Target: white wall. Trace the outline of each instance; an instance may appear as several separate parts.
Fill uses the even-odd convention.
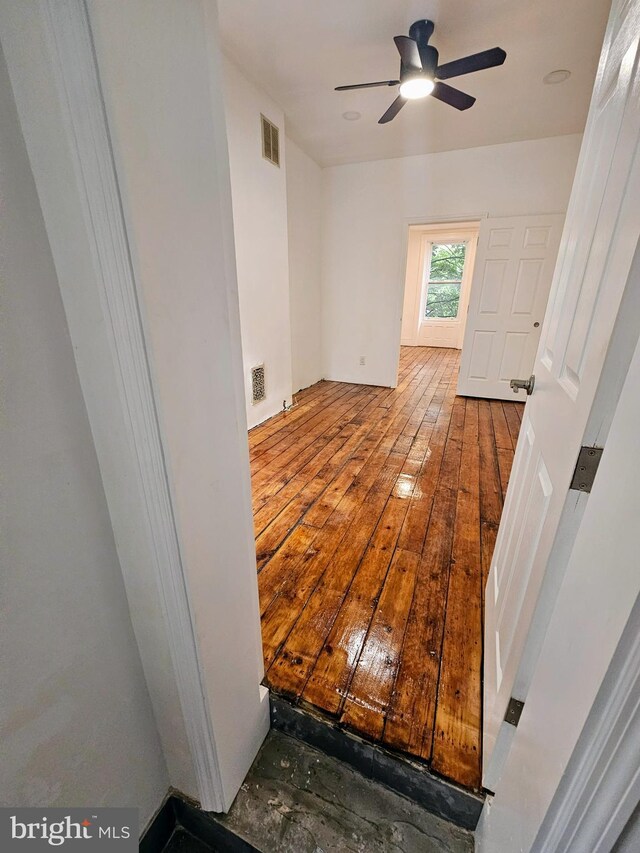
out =
[[[213,811],[228,809],[269,727],[268,694],[260,685],[263,670],[253,534],[228,157],[215,2],[210,0],[178,5],[172,0],[131,0],[127,5],[70,0],[52,17],[46,4],[0,4],[0,32],[53,257],[103,481],[131,613],[172,783]]]
[[[263,671],[243,390],[238,293],[233,246],[231,192],[215,2],[177,4],[172,0],[132,0],[124,5],[98,1],[89,5],[102,88],[115,156],[155,392],[183,572],[188,593],[201,681],[214,740],[215,762],[223,788],[220,808],[229,808],[269,728],[268,693],[260,687]],[[246,227],[255,227],[255,258],[246,257],[245,275],[258,277],[259,264],[275,262],[269,280],[281,290],[251,304],[249,322],[259,323],[266,349],[259,350],[266,364],[286,365],[278,381],[290,390],[290,358],[287,280],[286,201],[283,172],[260,158],[259,113],[252,115],[255,162],[249,164],[249,140],[242,141],[247,155],[246,196],[240,196],[239,217]],[[261,169],[268,170],[263,187],[274,177],[273,195],[282,225],[271,235],[265,194],[253,206],[250,191]],[[273,397],[277,373],[269,373]]]
[[[321,237],[322,215],[322,169],[287,136],[286,141],[287,167],[286,172],[289,254],[289,272],[292,368],[293,388],[294,392],[311,385],[322,378],[321,337]]]
[[[235,241],[247,418],[249,428],[282,410],[284,401],[290,405],[292,388],[287,219],[287,157],[284,128],[284,114],[278,105],[246,79],[232,61],[225,58],[223,66]],[[261,113],[280,129],[280,168],[274,165],[262,156]],[[267,399],[254,405],[251,401],[250,369],[264,363]]]
[[[327,379],[394,386],[397,378],[397,363],[405,273],[408,224],[445,219],[469,220],[485,214],[495,216],[566,211],[581,140],[580,134],[419,156],[332,167],[324,170],[322,287],[323,372]],[[359,366],[359,356],[365,356],[366,366]]]
[[[170,784],[134,636],[105,497],[49,245],[4,63],[0,54],[0,184],[3,299],[1,339],[3,343],[2,508],[2,616],[0,626],[2,760],[0,764],[0,804],[4,806],[138,805],[142,829],[159,805]]]

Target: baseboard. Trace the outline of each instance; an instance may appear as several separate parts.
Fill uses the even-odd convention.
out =
[[[423,765],[370,743],[337,726],[334,722],[311,710],[303,709],[271,692],[271,721],[273,727],[351,765],[366,777],[378,782],[407,797],[431,812],[465,829],[474,830],[478,822],[484,802],[483,796],[456,785],[432,773]]]

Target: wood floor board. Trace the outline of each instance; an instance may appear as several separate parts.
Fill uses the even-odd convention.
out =
[[[514,449],[516,447],[521,421],[516,410],[520,408],[521,404],[503,402],[502,406]]]
[[[309,436],[306,441],[300,437],[295,443],[295,447],[279,462],[258,471],[253,478],[254,485],[253,502],[254,512],[258,511],[268,500],[290,482],[293,477],[304,468],[306,464],[315,460],[318,454],[350,421],[353,415],[348,412],[353,412],[353,408],[349,410],[341,406],[340,411],[341,417],[328,424],[324,433]],[[354,407],[358,408],[358,403],[362,403],[362,398],[358,401],[352,401]]]
[[[311,594],[316,584],[310,582],[310,578],[319,579],[337,548],[351,526],[357,525],[359,535],[364,538],[367,531],[361,516],[357,515],[372,484],[362,481],[352,485],[332,512],[328,522],[321,531],[309,526],[303,519],[261,572],[259,585],[263,619],[263,637],[268,631],[265,617],[267,607],[271,604],[271,613],[267,619],[272,621],[275,607],[272,602],[279,595],[288,595],[290,590],[305,584]],[[290,628],[300,615],[300,611],[290,607],[287,624]],[[304,576],[300,576],[298,564],[304,559]],[[383,464],[382,460],[373,473],[379,472]],[[378,495],[376,505],[383,501]],[[283,623],[287,617],[282,616]],[[281,607],[281,602],[276,606]]]
[[[318,450],[318,444],[313,442],[314,434],[307,434],[306,441],[302,436],[292,443],[285,453],[281,454],[278,462],[268,466],[262,473],[257,465],[252,466],[252,477],[254,501],[254,512],[270,496],[286,485],[293,472],[291,467],[286,465],[290,460],[294,460],[292,464],[298,468]],[[385,397],[392,393],[389,389],[376,389],[373,395],[373,399],[369,401],[370,406],[375,406],[379,397]],[[399,393],[394,396],[394,405],[396,409],[404,400],[411,390],[402,391],[398,388]],[[362,393],[371,394],[370,389],[365,386],[354,386]],[[331,408],[340,413],[345,410],[344,402]],[[306,449],[300,456],[301,445],[306,443]],[[280,473],[279,477],[273,478],[273,473]],[[371,408],[367,407],[370,413]]]
[[[299,524],[264,567],[259,577],[259,597],[262,616],[282,589],[292,584],[296,577],[296,566],[311,547],[317,531],[303,524]],[[292,609],[292,613],[297,616],[296,610]]]
[[[321,648],[312,672],[302,694],[305,701],[322,708],[329,713],[337,715],[341,709],[351,677],[356,665],[389,568],[390,561],[407,508],[406,500],[390,497],[387,502],[371,539],[362,558],[357,551],[345,563],[344,578],[347,582],[344,596],[326,639]]]
[[[302,397],[297,405],[288,412],[276,415],[262,424],[255,427],[249,433],[250,458],[254,460],[260,456],[262,452],[286,436],[317,409],[350,390],[350,386],[345,383],[330,383],[322,381],[312,388],[318,388],[317,392],[306,397]],[[273,442],[269,442],[273,436],[277,436]]]
[[[348,423],[305,465],[271,496],[265,498],[263,503],[258,507],[254,507],[254,530],[256,538],[260,535],[276,516],[316,477],[322,478],[335,467],[336,454],[343,452],[350,452],[348,442],[353,439],[356,432],[355,425],[352,429]]]
[[[254,477],[259,481],[268,477],[264,470],[272,471],[284,468],[291,460],[296,459],[299,453],[307,448],[315,438],[321,436],[347,412],[351,409],[355,401],[360,399],[368,393],[368,389],[360,387],[348,390],[329,405],[322,407],[306,421],[291,432],[285,439],[266,450],[253,464]]]
[[[481,399],[478,403],[478,425],[481,475],[480,480],[480,513],[482,521],[494,524],[496,528],[500,521],[502,510],[502,486],[501,486],[493,424],[489,402]]]
[[[503,405],[501,401],[491,401],[490,404],[495,436],[495,441],[503,499],[506,492],[513,459],[514,444],[504,411]]]
[[[505,416],[503,406],[501,401],[491,400],[490,405],[494,429],[496,448],[503,449],[513,450],[514,446]]]
[[[383,740],[388,746],[428,760],[431,755],[446,603],[456,505],[457,488],[440,485],[431,513],[423,554],[420,558],[412,604],[407,623],[397,676],[387,712]]]
[[[294,699],[300,697],[336,617],[357,566],[367,546],[387,499],[383,493],[372,494],[356,514],[343,536],[337,549],[330,557],[330,572],[327,565],[295,622],[278,656],[271,664],[266,674],[266,684]]]
[[[304,519],[305,523],[318,527],[322,527],[343,498],[355,484],[369,488],[377,476],[388,455],[388,451],[379,448],[381,437],[373,431],[361,445],[358,451],[335,479],[331,485],[305,514]]]
[[[523,404],[456,397],[459,351],[424,347],[402,347],[396,389],[322,381],[295,395],[295,406],[250,431],[249,440],[266,686],[294,700],[318,708],[352,731],[429,763],[435,770],[461,784],[477,788],[480,776],[480,722],[483,595],[522,415]]]
[[[297,530],[305,530],[310,538],[307,548],[293,566],[284,584],[281,585],[262,617],[263,644],[265,667],[269,667],[285,642],[302,609],[306,604],[329,560],[344,536],[344,530],[337,526],[329,526],[319,530],[301,524]]]
[[[512,466],[514,454],[512,450],[506,448],[496,447],[496,453],[498,461],[499,472],[503,501],[506,494],[507,488]]]
[[[302,438],[307,434],[309,427],[322,416],[326,418],[327,412],[321,409],[329,409],[340,414],[349,410],[349,406],[343,406],[334,409],[336,403],[341,400],[358,399],[366,398],[365,394],[354,395],[353,391],[346,392],[336,400],[330,400],[322,404],[320,410],[309,414],[309,420],[303,420],[300,425],[291,427],[291,431],[284,435],[275,434],[265,441],[269,446],[263,449],[263,444],[259,445],[258,450],[262,450],[261,455],[250,457],[253,471],[257,474],[261,469],[268,467],[273,459],[277,459],[282,450],[286,450],[292,446],[294,440]],[[323,434],[323,429],[318,434]]]
[[[444,390],[438,416],[429,435],[429,445],[425,453],[417,481],[399,539],[398,547],[420,554],[423,548],[431,507],[438,482],[440,478],[441,468],[455,394],[454,388],[449,385]]]
[[[300,520],[305,520],[304,515],[321,498],[327,487],[335,478],[339,479],[345,466],[349,465],[352,460],[351,454],[357,450],[366,431],[366,427],[349,424],[336,438],[337,445],[326,448],[315,458],[314,463],[310,470],[315,472],[310,476],[308,471],[296,481],[295,477],[272,498],[273,506],[265,504],[260,511],[255,514],[257,563],[259,568],[274,554],[286,536]],[[278,508],[282,507],[276,516],[270,522],[268,515]],[[317,467],[318,461],[323,463],[321,467]]]
[[[398,432],[407,418],[402,414],[392,420],[388,410],[370,431],[357,452],[352,458],[352,464],[347,468],[343,469],[332,485],[305,515],[305,522],[317,526],[322,526],[337,503],[353,482],[358,478],[359,482],[366,482],[367,465],[373,456],[372,472],[376,474],[375,462],[385,458],[390,450],[396,448]],[[400,403],[403,391],[397,398]],[[409,454],[413,453],[414,449],[412,444]]]
[[[399,663],[407,618],[412,600],[419,560],[418,554],[396,548],[393,556],[376,609],[369,625],[368,632],[353,674],[340,720],[342,724],[374,740],[381,740],[385,718]]]
[[[317,441],[314,446],[315,453],[308,462],[288,479],[286,483],[270,496],[266,498],[260,507],[254,507],[254,527],[257,540],[290,502],[297,498],[302,507],[301,500],[311,506],[323,492],[325,487],[340,473],[343,466],[352,459],[367,434],[367,425],[354,423],[353,419],[367,401],[366,399],[352,410],[353,416],[352,420],[344,419],[328,431],[330,437],[328,441]],[[302,509],[300,515],[307,510]]]
[[[482,649],[480,521],[479,497],[480,491],[477,400],[467,400],[459,474],[459,482],[445,618],[445,626],[442,650],[431,763],[434,769],[471,787],[479,787],[481,775],[481,671]]]
[[[503,505],[502,487],[490,406],[488,400],[479,400],[479,425],[480,477],[480,529],[482,586],[481,607],[484,612],[484,593]]]

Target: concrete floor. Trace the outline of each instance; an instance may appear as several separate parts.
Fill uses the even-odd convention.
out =
[[[229,813],[218,821],[263,853],[331,853],[339,851],[358,853],[472,853],[473,835],[431,814],[415,803],[375,782],[367,779],[342,762],[272,729]],[[172,853],[200,852],[200,848],[184,846],[172,849]]]

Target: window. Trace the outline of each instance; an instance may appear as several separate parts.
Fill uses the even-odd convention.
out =
[[[460,293],[461,289],[467,243],[432,243],[426,273],[426,287],[427,291],[424,315],[425,319],[454,319],[458,316]]]

